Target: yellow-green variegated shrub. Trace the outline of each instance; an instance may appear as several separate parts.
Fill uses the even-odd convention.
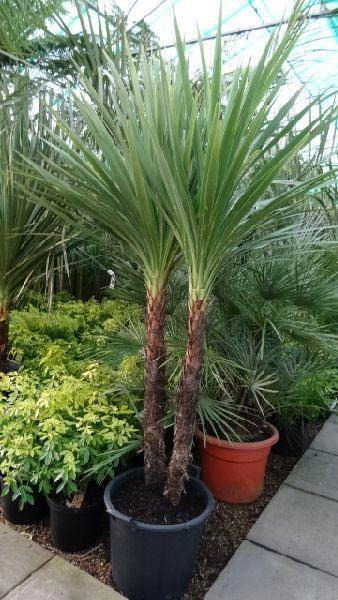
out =
[[[3,493],[7,493],[9,486],[22,504],[33,501],[33,487],[48,494],[52,491],[71,502],[73,494],[79,492],[92,480],[100,483],[107,475],[112,475],[121,458],[138,445],[139,437],[136,414],[136,399],[121,391],[119,374],[112,375],[95,363],[89,364],[80,377],[63,373],[42,380],[30,371],[2,377],[1,388],[12,390],[8,399],[5,394],[0,402],[0,428],[1,432],[0,455],[0,471],[3,477]],[[100,468],[100,457],[108,451],[111,455],[111,463]]]
[[[33,501],[33,489],[60,494],[69,502],[74,493],[81,491],[89,481],[100,482],[114,471],[121,460],[140,444],[138,413],[142,408],[143,372],[143,355],[139,354],[126,358],[109,355],[99,362],[91,358],[106,336],[120,332],[126,324],[142,322],[141,308],[131,303],[110,300],[99,303],[95,299],[85,303],[70,299],[65,302],[57,302],[53,310],[48,312],[41,301],[25,310],[13,311],[11,324],[12,348],[16,357],[23,360],[23,367],[18,374],[0,375],[0,472],[3,478],[3,494],[10,487],[22,504]]]

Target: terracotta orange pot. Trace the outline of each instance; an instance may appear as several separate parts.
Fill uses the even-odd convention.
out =
[[[272,425],[266,422],[267,429],[271,432],[271,436],[266,440],[254,442],[230,442],[206,435],[196,426],[195,434],[199,441],[201,457],[202,478],[213,494],[216,499],[235,504],[250,503],[257,499],[262,493],[264,485],[264,479],[267,459],[272,446],[279,440],[278,430]]]

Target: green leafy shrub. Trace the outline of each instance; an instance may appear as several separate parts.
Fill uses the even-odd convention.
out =
[[[296,376],[298,375],[289,371],[287,377],[283,374],[281,380],[281,388],[276,400],[275,407],[281,427],[286,426],[294,422],[304,421],[309,422],[323,418],[330,409],[337,393],[338,387],[338,374],[336,369],[331,368],[327,369],[323,368],[320,372],[316,372],[314,367],[314,372]]]
[[[62,499],[70,502],[74,494],[83,491],[88,483],[93,480],[99,483],[114,471],[120,459],[138,445],[139,441],[136,401],[129,393],[121,393],[119,383],[124,381],[124,374],[112,373],[105,367],[92,362],[80,377],[58,372],[45,372],[46,378],[40,378],[32,372],[26,370],[22,373],[9,375],[2,378],[1,389],[12,390],[8,401],[4,396],[0,404],[0,427],[1,431],[0,468],[4,482],[4,494],[11,488],[22,504],[33,501],[33,486],[47,494],[61,494]],[[111,454],[111,462],[97,469],[102,452]]]
[[[115,334],[127,324],[141,322],[141,312],[139,307],[130,303],[112,300],[99,303],[93,299],[85,303],[67,298],[65,302],[57,300],[53,311],[49,312],[36,300],[36,306],[30,305],[27,310],[13,311],[11,324],[12,350],[16,357],[23,360],[23,369],[18,373],[0,376],[0,471],[4,480],[3,493],[7,492],[10,487],[22,505],[26,502],[33,502],[33,488],[48,493],[61,494],[63,499],[68,501],[91,481],[100,482],[114,470],[125,456],[140,443],[138,414],[139,410],[138,401],[142,394],[143,365],[139,357],[122,358],[117,362],[107,360],[99,362],[90,358],[90,344],[95,345],[100,336]],[[110,460],[101,465],[102,454],[109,455]]]
[[[320,374],[316,374],[305,378],[296,384],[293,394],[297,394],[301,408],[302,416],[309,421],[315,421],[326,413],[330,408],[338,389],[338,373],[332,370],[328,370]]]
[[[82,344],[96,341],[101,335],[116,333],[128,325],[132,325],[142,321],[142,311],[138,305],[128,302],[116,300],[104,300],[101,304],[95,300],[85,302],[77,301],[67,297],[65,301],[55,300],[53,311],[49,312],[44,302],[44,309],[36,296],[36,306],[31,305],[25,310],[13,311],[11,319],[11,353],[17,359],[23,359],[26,365],[29,360],[29,367],[34,369],[34,361],[39,361],[48,344],[62,340],[70,343],[75,358],[77,358],[76,342]],[[83,357],[84,350],[82,346],[80,353]]]
[[[14,321],[14,325],[24,327],[31,332],[46,336],[53,340],[56,339],[72,339],[75,334],[85,325],[85,321],[81,322],[81,319],[69,316],[60,312],[54,312],[46,313],[32,307],[29,311],[19,313]]]
[[[83,302],[76,300],[72,300],[65,302],[55,302],[53,312],[76,319],[82,323],[84,327],[100,327],[109,319],[111,331],[117,331],[130,323],[139,321],[141,318],[141,310],[139,306],[133,303],[120,300],[104,300],[100,303],[92,298],[87,302]]]

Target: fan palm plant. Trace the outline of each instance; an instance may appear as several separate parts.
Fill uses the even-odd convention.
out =
[[[41,101],[40,108],[35,119],[31,118],[30,110],[31,98],[27,93],[25,76],[16,79],[13,90],[3,86],[0,92],[0,365],[6,369],[9,346],[9,316],[10,310],[30,280],[36,275],[41,273],[41,267],[45,263],[50,252],[65,241],[64,225],[54,214],[30,201],[17,187],[20,185],[35,194],[43,196],[46,192],[29,174],[29,170],[23,156],[42,165],[47,157],[53,159],[53,150],[41,137],[48,138],[48,128],[52,126],[50,117],[46,108],[45,100]]]
[[[158,377],[156,365],[163,354],[164,304],[166,282],[177,257],[176,238],[189,271],[189,334],[177,399],[174,446],[164,493],[177,505],[183,490],[194,426],[203,359],[205,319],[208,302],[221,267],[242,242],[262,224],[270,221],[280,208],[303,200],[308,191],[332,177],[331,173],[320,174],[272,196],[271,186],[276,176],[293,156],[322,130],[333,117],[330,108],[317,119],[312,119],[308,105],[296,114],[289,115],[297,94],[282,105],[276,101],[283,82],[281,71],[301,32],[301,9],[298,1],[284,35],[271,37],[257,65],[236,71],[229,89],[223,89],[221,69],[221,24],[219,27],[212,74],[208,73],[201,43],[204,86],[197,91],[189,76],[189,66],[182,41],[176,26],[178,62],[167,62],[159,55],[148,59],[143,55],[137,72],[127,45],[129,81],[119,75],[113,61],[108,60],[104,75],[111,83],[109,101],[105,102],[88,80],[81,78],[87,96],[81,99],[74,93],[74,101],[97,146],[95,151],[88,149],[82,139],[64,124],[72,144],[55,139],[61,157],[68,167],[36,168],[37,176],[43,178],[58,195],[48,206],[72,219],[77,214],[88,228],[95,223],[123,239],[142,260],[148,295],[147,367],[144,434],[147,464],[157,445],[150,442],[162,411],[158,409]],[[163,479],[164,460],[152,459]],[[306,116],[307,124],[297,133],[297,128]]]

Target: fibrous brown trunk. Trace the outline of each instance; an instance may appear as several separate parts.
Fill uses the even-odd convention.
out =
[[[145,384],[144,415],[143,423],[144,437],[144,463],[145,481],[147,485],[157,487],[163,485],[166,465],[166,461],[163,420],[166,402],[165,383],[165,342],[164,338],[165,328],[165,291],[162,292],[153,297],[147,291],[147,317],[146,321],[147,329],[145,371],[146,369]]]
[[[9,343],[9,316],[8,312],[7,307],[0,306],[0,371],[4,370],[7,364],[8,357]]]
[[[182,495],[187,477],[187,471],[195,424],[196,412],[203,360],[204,346],[205,312],[205,302],[198,300],[192,304],[189,313],[189,334],[185,357],[183,372],[181,378],[178,391],[175,422],[174,445],[172,456],[170,461],[165,489],[165,493],[174,505],[177,505]]]

